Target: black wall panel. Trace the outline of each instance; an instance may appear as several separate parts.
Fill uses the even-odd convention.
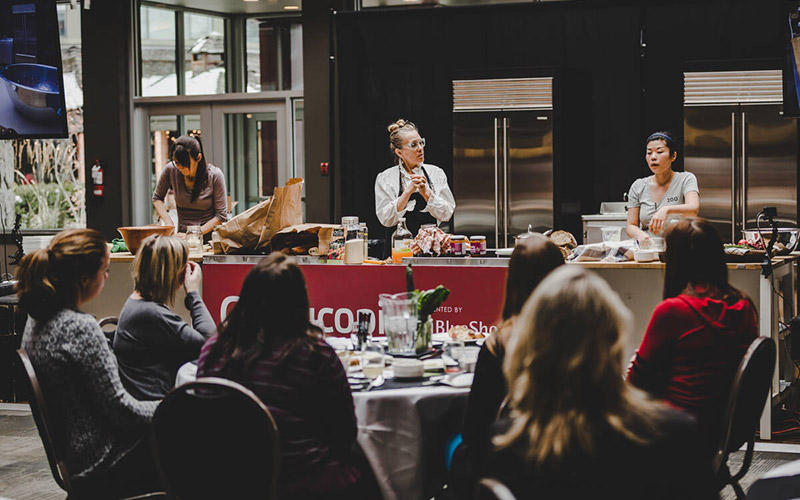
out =
[[[358,215],[367,220],[374,238],[384,233],[374,214],[374,177],[391,164],[386,126],[400,116],[415,122],[428,142],[425,159],[452,174],[452,99],[450,82],[454,78],[551,74],[555,76],[556,138],[554,161],[556,226],[580,234],[580,213],[596,213],[601,201],[619,200],[635,179],[650,174],[644,161],[644,140],[652,131],[669,128],[681,133],[683,120],[682,94],[683,72],[686,68],[741,67],[779,67],[783,52],[785,13],[789,3],[782,0],[742,0],[685,2],[568,2],[456,8],[428,8],[340,13],[335,17],[337,66],[339,79],[337,144],[340,161],[342,215]]]

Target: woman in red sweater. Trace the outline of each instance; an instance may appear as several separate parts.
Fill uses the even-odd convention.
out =
[[[686,410],[696,417],[701,430],[706,437],[707,449],[711,455],[719,442],[723,415],[736,370],[748,346],[758,335],[757,314],[754,304],[746,295],[729,284],[722,241],[717,231],[708,221],[698,218],[685,218],[670,228],[666,235],[666,268],[663,301],[655,310],[642,342],[628,369],[627,379],[636,386],[652,393],[678,408]]]

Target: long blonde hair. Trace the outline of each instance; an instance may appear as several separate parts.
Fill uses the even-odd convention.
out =
[[[157,235],[151,235],[142,242],[133,263],[134,290],[140,294],[143,299],[173,306],[176,290],[182,283],[188,259],[188,250],[184,242],[175,236]]]
[[[496,446],[505,447],[521,441],[526,447],[528,461],[536,465],[558,461],[566,455],[580,452],[591,454],[594,450],[596,438],[600,433],[614,431],[635,442],[646,443],[657,434],[664,407],[624,381],[621,374],[623,350],[622,337],[630,328],[632,317],[615,292],[598,276],[577,266],[567,265],[555,269],[542,281],[528,300],[516,321],[503,369],[508,383],[512,423],[508,431],[494,439]]]

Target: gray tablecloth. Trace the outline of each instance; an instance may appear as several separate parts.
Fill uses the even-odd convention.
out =
[[[358,441],[371,465],[376,476],[385,500],[404,500],[429,499],[438,491],[445,479],[445,445],[460,429],[470,389],[442,386],[414,387],[357,392],[353,394],[358,427]],[[197,367],[191,362],[180,367],[176,381],[177,385],[195,380]]]

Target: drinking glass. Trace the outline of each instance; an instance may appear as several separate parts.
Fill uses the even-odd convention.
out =
[[[367,379],[372,380],[383,374],[385,360],[383,347],[378,343],[368,343],[362,348],[361,366],[363,374]]]
[[[445,372],[456,372],[460,371],[459,359],[463,356],[465,345],[463,341],[455,340],[448,340],[443,347],[443,360],[445,364]]]
[[[480,347],[471,346],[463,348],[461,357],[459,359],[459,365],[463,371],[469,373],[474,372],[477,363],[480,350]]]

